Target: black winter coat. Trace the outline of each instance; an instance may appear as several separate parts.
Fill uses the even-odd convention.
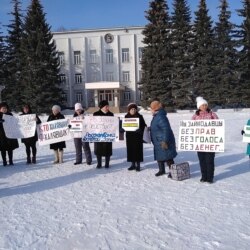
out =
[[[112,154],[112,142],[95,142],[94,145],[94,151],[95,155],[104,156],[111,156]],[[101,109],[100,110],[93,113],[93,116],[114,116],[114,114],[113,113],[109,111],[106,113],[102,112]]]
[[[143,135],[144,129],[146,125],[145,121],[142,115],[137,112],[136,114],[132,116],[129,112],[125,116],[125,118],[139,118],[139,129],[135,131],[127,131],[126,133],[126,137],[127,157],[127,161],[130,162],[143,162]]]
[[[3,124],[4,123],[0,122],[0,151],[6,151],[13,150],[19,147],[18,141],[17,139],[13,139],[7,138],[4,129]],[[1,111],[0,113],[0,120],[1,122],[3,118],[3,114]],[[4,114],[13,116],[12,113],[8,112]]]
[[[38,139],[37,131],[35,131],[35,135],[31,137],[27,138],[23,138],[22,137],[21,142],[27,145],[33,145],[37,143],[35,142],[39,140]],[[36,115],[36,124],[40,124],[41,122],[40,117],[39,119],[38,115]],[[23,113],[20,115],[26,115],[31,114],[33,113]]]
[[[58,142],[56,143],[50,144],[50,149],[56,150],[66,148],[66,144],[65,141],[60,141],[62,142]],[[65,119],[64,115],[60,113],[59,113],[56,115],[55,116],[52,112],[52,114],[50,114],[47,120],[47,122],[60,119]]]

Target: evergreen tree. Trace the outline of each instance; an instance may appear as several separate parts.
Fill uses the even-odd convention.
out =
[[[191,102],[190,97],[190,91],[192,91],[192,77],[191,68],[192,64],[191,57],[191,48],[192,50],[191,42],[192,38],[190,9],[187,4],[187,0],[174,0],[173,4],[171,40],[175,42],[172,43],[173,48],[173,52],[172,56],[173,66],[172,77],[173,95],[175,98],[175,104],[177,108],[184,108],[190,105]]]
[[[21,46],[23,59],[22,70],[22,83],[23,89],[21,97],[22,102],[32,104],[30,105],[36,109],[36,112],[48,112],[53,104],[62,102],[62,91],[59,86],[59,81],[58,77],[59,71],[59,62],[55,44],[52,38],[52,34],[50,30],[50,26],[46,23],[45,14],[39,0],[32,0],[27,12],[24,23],[24,29]]]
[[[234,103],[238,98],[235,90],[238,85],[238,78],[236,69],[237,55],[235,47],[235,42],[233,39],[233,33],[234,25],[229,21],[230,19],[231,13],[228,9],[228,5],[227,0],[221,0],[220,9],[219,20],[216,24],[215,31],[215,63],[216,77],[217,89],[214,94],[217,100],[217,104],[221,105],[222,104]]]
[[[200,0],[198,8],[198,11],[195,12],[195,17],[193,29],[194,35],[194,43],[192,59],[193,61],[193,67],[192,71],[193,75],[193,91],[192,89],[194,95],[200,95],[209,100],[210,104],[214,104],[216,101],[214,94],[217,87],[215,83],[214,57],[214,47],[213,45],[214,35],[211,18],[208,14],[208,8],[207,10],[206,0]]]
[[[243,22],[238,27],[238,31],[236,35],[238,39],[239,53],[239,61],[238,63],[239,67],[238,67],[240,83],[238,88],[237,89],[238,94],[239,98],[239,102],[248,106],[250,106],[250,1],[248,0],[242,0],[243,5],[243,9],[238,10],[239,15],[243,18]]]
[[[7,100],[11,107],[15,108],[17,112],[20,105],[20,96],[22,91],[21,80],[21,63],[22,59],[20,46],[21,48],[22,26],[22,17],[20,7],[20,0],[12,0],[13,6],[13,10],[10,14],[15,18],[11,22],[7,27],[8,33],[6,39],[7,48],[6,63],[7,67],[6,80],[6,87],[3,94],[6,100]]]
[[[170,22],[168,12],[168,8],[167,4],[165,0],[156,0],[150,2],[150,7],[148,11],[146,11],[146,17],[149,22],[145,27],[143,31],[144,38],[143,42],[145,45],[142,60],[142,65],[143,75],[139,88],[142,92],[142,98],[143,96],[142,104],[146,107],[153,98],[157,98],[167,105],[171,105],[173,100],[172,96],[171,81],[171,44],[169,40]]]

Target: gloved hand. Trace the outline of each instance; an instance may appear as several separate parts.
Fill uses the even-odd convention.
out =
[[[166,142],[162,141],[161,143],[160,141],[161,147],[163,150],[169,149],[168,148],[168,144]]]
[[[68,125],[69,130],[72,126],[73,125]]]
[[[244,135],[245,133],[245,131],[243,129],[241,132],[241,135]]]
[[[125,130],[122,128],[120,128],[119,131],[121,133],[125,133]]]

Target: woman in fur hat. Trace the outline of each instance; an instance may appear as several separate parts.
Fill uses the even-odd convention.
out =
[[[59,163],[63,163],[63,149],[66,148],[66,144],[65,141],[61,141],[56,143],[50,144],[50,149],[54,150],[55,160],[54,159],[54,164]],[[49,116],[47,120],[47,122],[60,119],[65,119],[64,115],[62,114],[61,113],[61,107],[58,105],[54,105],[52,108],[52,112]]]
[[[200,182],[204,182],[213,183],[214,175],[214,164],[215,152],[197,152],[197,153],[199,160],[201,173],[201,177]],[[197,110],[193,116],[192,115],[192,120],[201,120],[218,119],[218,117],[212,110],[208,108],[208,102],[202,97],[198,97],[196,98],[197,106]]]
[[[131,102],[128,106],[128,111],[126,115],[125,114],[125,118],[139,118],[139,128],[135,131],[127,131],[126,134],[126,138],[127,158],[127,162],[131,162],[131,166],[127,169],[129,170],[133,170],[140,171],[140,162],[143,162],[143,135],[144,129],[146,125],[145,121],[142,115],[138,113],[138,108],[136,104]]]
[[[6,115],[11,115],[12,117],[12,113],[10,112],[9,111],[9,107],[7,103],[6,102],[2,102],[1,104],[0,102],[0,149],[3,162],[3,166],[7,166],[7,161],[6,157],[7,155],[8,153],[9,161],[9,165],[14,165],[13,160],[13,150],[19,147],[18,141],[17,139],[13,139],[7,138],[4,130],[3,123],[4,122],[3,117],[4,113]]]
[[[170,168],[173,163],[174,165],[174,159],[177,155],[176,148],[175,137],[169,122],[166,112],[163,107],[162,103],[157,99],[156,99],[151,102],[150,107],[152,112],[153,118],[150,126],[151,130],[151,139],[154,146],[154,159],[158,162],[159,171],[154,176],[160,176],[165,174],[165,161]],[[171,178],[171,175],[169,171],[168,177]]]
[[[35,135],[31,137],[27,138],[23,138],[22,137],[21,142],[25,144],[27,159],[27,164],[32,164],[30,163],[36,164],[36,154],[37,152],[36,143],[38,140],[37,130],[36,132],[35,130]],[[33,114],[31,108],[29,104],[24,104],[22,108],[22,112],[21,115],[24,115]],[[40,124],[41,122],[41,121],[37,114],[36,117],[36,124]],[[32,153],[32,159],[31,156],[31,151]]]
[[[109,168],[110,156],[111,158],[112,152],[112,142],[95,142],[94,145],[94,152],[97,158],[97,167],[98,169],[102,167],[102,156],[106,157],[105,158],[105,168]],[[114,116],[114,114],[110,111],[109,110],[109,104],[107,100],[102,100],[99,104],[99,110],[93,113],[93,116]]]

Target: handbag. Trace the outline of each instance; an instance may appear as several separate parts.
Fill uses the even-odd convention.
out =
[[[185,162],[177,164],[172,164],[170,168],[170,172],[173,180],[182,181],[180,180],[189,179],[190,177],[190,167],[188,162]]]
[[[150,128],[146,126],[145,127],[143,133],[143,143],[149,143],[150,145],[151,141]]]

